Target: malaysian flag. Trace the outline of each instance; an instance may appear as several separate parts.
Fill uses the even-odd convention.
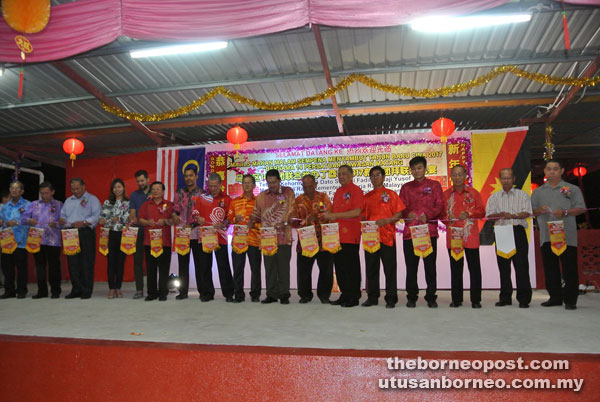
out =
[[[159,148],[157,152],[157,179],[165,184],[165,193],[164,198],[168,200],[173,201],[175,193],[179,188],[186,186],[183,177],[183,173],[186,168],[191,165],[195,167],[198,174],[197,186],[203,188],[204,184],[205,166],[205,148],[197,146],[185,146],[183,147],[175,147]]]

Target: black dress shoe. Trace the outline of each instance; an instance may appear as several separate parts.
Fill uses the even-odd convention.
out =
[[[478,309],[482,308],[481,303],[477,302],[473,303],[472,304],[472,308],[477,309]]]
[[[436,308],[438,307],[438,303],[435,301],[428,301],[427,303],[429,308]]]
[[[251,299],[251,301],[257,303],[255,302],[260,302],[260,300],[259,296],[252,296]]]
[[[50,298],[52,299],[56,299],[60,298],[60,294],[52,294]]]
[[[16,297],[16,293],[11,293],[5,292],[4,294],[0,296],[0,299],[5,299],[12,298]]]
[[[153,296],[147,295],[149,296],[146,296],[144,300],[147,301],[152,301],[157,299],[157,296]]]
[[[577,306],[573,304],[569,304],[565,303],[565,309],[568,310],[576,310],[577,308]]]
[[[237,298],[233,300],[233,303],[238,304],[244,302],[244,299],[239,299]]]
[[[525,303],[519,303],[519,308],[529,308],[529,304]]]
[[[285,305],[289,304],[289,298],[281,298],[280,300],[280,304],[284,304]]]
[[[330,302],[331,305],[342,305],[340,304],[344,303],[344,301],[341,297],[336,300]]]
[[[80,297],[80,299],[89,299],[91,298],[91,294],[82,294]]]
[[[301,298],[299,301],[300,304],[306,304],[310,302],[312,300],[308,298]]]
[[[159,296],[158,300],[161,301],[167,301],[167,297],[166,295],[162,295],[160,296]]]
[[[181,294],[181,293],[176,296],[176,300],[183,300],[188,298],[188,294]]]
[[[451,302],[449,306],[449,307],[453,308],[457,308],[461,306],[462,306],[462,302]]]
[[[262,299],[261,304],[268,304],[272,303],[277,302],[277,299],[269,296],[267,296],[263,301]]]
[[[384,306],[388,309],[392,309],[395,308],[395,304],[393,303],[386,303],[386,306]]]
[[[330,299],[320,299],[321,303],[324,304],[331,304],[331,303]]]
[[[357,300],[355,301],[348,301],[341,304],[339,305],[342,307],[348,307],[346,308],[354,307],[359,305],[359,301]]]
[[[499,301],[495,303],[495,306],[500,307],[505,306],[512,305],[512,302]]]
[[[416,306],[416,302],[411,300],[409,300],[408,302],[407,300],[406,307],[411,308],[415,308]]]
[[[81,295],[78,293],[71,292],[64,297],[66,299],[70,299],[79,298]]]
[[[234,298],[232,297],[226,297],[225,301],[229,303],[230,303],[234,302]]]
[[[545,307],[560,306],[562,305],[562,301],[554,301],[550,299],[546,301],[541,303],[541,306]]]
[[[38,294],[40,293],[33,295],[32,298],[33,299],[47,298],[49,296],[46,294]]]
[[[213,298],[215,297],[209,296],[200,296],[201,303],[202,302],[208,302],[215,299]]]
[[[361,306],[366,307],[368,307],[378,305],[378,301],[371,300],[367,299],[366,301],[361,304]]]
[[[18,299],[25,299],[26,297],[26,293],[18,293],[16,297]]]

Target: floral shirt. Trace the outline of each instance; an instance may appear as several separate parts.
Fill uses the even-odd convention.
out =
[[[192,211],[194,210],[195,204],[199,195],[204,193],[204,191],[198,187],[191,191],[184,187],[177,190],[174,199],[174,212],[180,217],[182,225],[188,225],[194,223],[196,223],[192,216]],[[198,239],[198,226],[196,225],[192,227],[191,234],[191,239]]]
[[[326,193],[315,191],[314,197],[312,200],[304,194],[299,195],[295,200],[298,218],[304,220],[311,215],[317,215],[317,220],[312,223],[303,225],[302,227],[311,226],[315,226],[315,230],[319,245],[321,245],[322,237],[321,224],[323,223],[318,219],[318,215],[326,211],[333,211],[333,206],[329,197]],[[301,253],[301,246],[299,241],[297,247],[297,251]]]
[[[485,206],[478,191],[471,187],[465,186],[462,192],[458,192],[452,187],[448,189],[443,193],[445,204],[445,210],[443,219],[448,219],[451,214],[456,220],[462,212],[467,212],[470,218],[481,218],[485,217]],[[470,219],[447,222],[446,227],[463,227],[463,244],[464,248],[479,248],[480,244],[479,237],[479,229],[478,222]],[[451,248],[451,241],[450,228],[446,237],[447,248]]]
[[[295,203],[295,195],[292,188],[281,185],[279,191],[274,193],[269,190],[262,191],[257,197],[253,214],[261,218],[261,226],[266,227],[273,227],[278,224],[288,222],[290,217],[296,212]],[[291,226],[287,225],[277,229],[277,240],[279,245],[291,245],[292,241],[291,230]]]
[[[238,223],[240,225],[245,225],[248,223],[249,217],[253,210],[255,205],[256,198],[252,195],[249,201],[243,194],[231,201],[227,215],[227,219],[230,224],[236,224],[235,219],[236,215],[242,215],[245,219]],[[247,237],[248,245],[256,247],[260,246],[259,233],[259,224],[255,224],[255,226],[249,230]]]
[[[406,206],[403,216],[406,217],[413,211],[418,217],[424,213],[428,221],[439,219],[444,209],[444,203],[443,199],[442,188],[439,182],[426,178],[419,182],[415,180],[405,183],[401,188],[399,193],[400,197]],[[411,234],[410,227],[423,224],[418,220],[406,222],[403,235],[404,240],[411,239]],[[430,237],[438,237],[437,222],[428,222],[428,226]]]
[[[21,224],[21,216],[31,202],[21,197],[16,204],[11,200],[7,203],[4,206],[0,212],[0,220],[2,220],[4,228],[6,226],[6,222],[14,220],[17,221],[18,225],[12,226],[12,229],[18,248],[25,248],[27,236],[28,236],[28,226],[24,224]]]
[[[27,221],[31,218],[35,219],[37,223],[35,227],[44,229],[44,233],[42,239],[42,245],[52,246],[56,246],[60,247],[62,245],[60,228],[59,223],[60,216],[63,203],[54,199],[45,204],[42,200],[37,200],[29,204],[25,211],[21,216],[21,224],[28,225]],[[53,228],[48,225],[55,222],[57,226]]]
[[[103,203],[100,217],[106,220],[104,227],[108,228],[112,231],[122,231],[124,226],[129,222],[129,200],[116,200],[114,204],[111,204],[109,200],[107,200]],[[118,218],[118,222],[113,222],[112,219],[116,217]]]

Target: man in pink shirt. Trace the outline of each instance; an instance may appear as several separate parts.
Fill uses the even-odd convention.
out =
[[[403,247],[406,267],[407,308],[415,308],[419,290],[417,280],[418,265],[420,257],[415,255],[411,235],[410,227],[427,223],[433,251],[424,259],[425,274],[427,286],[425,298],[429,307],[434,309],[438,306],[436,301],[437,297],[436,271],[437,241],[438,236],[437,225],[444,208],[444,204],[441,185],[436,181],[428,179],[424,176],[427,170],[427,160],[420,155],[409,160],[409,164],[414,180],[403,185],[400,190],[399,195],[406,207],[403,213],[405,224],[403,235],[404,241]]]

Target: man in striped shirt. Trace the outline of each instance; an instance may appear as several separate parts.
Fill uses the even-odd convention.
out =
[[[528,308],[531,301],[532,293],[529,274],[528,251],[528,243],[526,230],[528,226],[527,219],[532,213],[531,201],[529,195],[523,191],[514,187],[515,179],[513,170],[509,168],[500,169],[499,176],[503,189],[491,195],[487,202],[486,215],[488,219],[496,219],[495,225],[512,225],[513,229],[516,252],[511,258],[505,258],[497,255],[501,286],[499,301],[494,305],[499,306],[511,305],[513,288],[511,278],[511,261],[515,270],[517,290],[517,298],[520,308]]]

